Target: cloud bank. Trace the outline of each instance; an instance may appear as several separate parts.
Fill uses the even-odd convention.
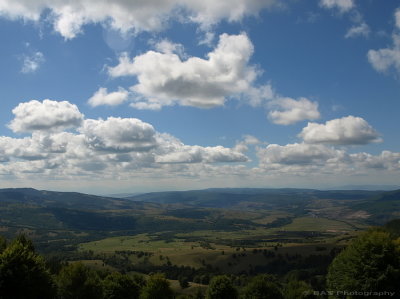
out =
[[[155,180],[180,179],[200,181],[212,179],[221,182],[232,181],[246,183],[263,182],[267,179],[276,180],[282,176],[286,178],[315,177],[338,175],[352,177],[362,175],[374,174],[396,176],[400,170],[400,153],[384,151],[376,156],[362,152],[349,154],[343,147],[339,149],[325,144],[343,145],[362,144],[379,141],[379,135],[364,119],[351,116],[329,121],[324,124],[309,123],[300,134],[303,142],[284,145],[272,144],[267,145],[253,136],[247,135],[232,148],[219,145],[213,146],[188,145],[168,133],[159,132],[150,124],[135,118],[125,118],[109,117],[105,119],[86,119],[76,106],[66,101],[45,100],[41,102],[35,100],[19,104],[13,111],[15,117],[9,125],[15,132],[32,133],[22,138],[0,136],[0,175],[3,179],[76,181],[111,180],[116,181]],[[258,161],[252,162],[248,155],[251,149],[255,149]]]
[[[21,18],[35,22],[49,20],[53,25],[54,30],[60,34],[66,39],[72,39],[83,31],[82,27],[87,24],[94,23],[101,23],[114,29],[123,32],[159,31],[163,30],[172,18],[186,22],[191,22],[197,24],[205,30],[223,20],[230,22],[240,22],[244,17],[257,15],[260,10],[280,4],[275,0],[223,0],[217,1],[207,0],[203,1],[191,0],[160,0],[134,1],[116,0],[112,1],[104,0],[97,0],[95,4],[90,0],[69,1],[59,0],[23,0],[19,1],[9,0],[0,0],[0,14],[11,19]]]

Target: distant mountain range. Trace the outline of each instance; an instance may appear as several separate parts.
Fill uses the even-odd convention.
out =
[[[392,219],[400,218],[400,190],[387,191],[294,189],[290,188],[276,189],[248,188],[227,188],[184,191],[156,192],[136,195],[125,198],[119,198],[91,195],[73,192],[60,192],[40,190],[30,188],[0,189],[0,233],[10,238],[21,232],[30,234],[40,245],[41,251],[56,246],[64,246],[105,237],[145,233],[176,232],[189,232],[197,230],[233,230],[244,227],[248,229],[278,227],[291,223],[298,218],[302,219],[316,217],[330,221],[339,221],[354,227],[383,224]],[[265,223],[237,216],[248,212],[253,214],[272,215],[284,215]]]
[[[329,190],[359,190],[378,191],[376,190],[385,191],[391,191],[400,189],[400,185],[343,185],[345,186],[340,186],[332,188],[329,188]]]

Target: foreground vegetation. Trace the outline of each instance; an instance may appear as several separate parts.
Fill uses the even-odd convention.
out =
[[[383,224],[391,219],[400,218],[400,191],[385,192],[349,191],[323,191],[304,189],[221,189],[197,191],[155,193],[120,199],[72,193],[41,191],[30,189],[0,189],[0,232],[9,242],[1,241],[0,298],[214,298],[332,298],[351,298],[350,290],[361,292],[376,290],[399,293],[394,282],[399,279],[399,221],[393,220],[381,228],[368,231],[369,227]],[[14,237],[21,234],[27,237]]]
[[[326,278],[323,274],[322,289],[315,289],[301,272],[293,271],[283,275],[260,274],[254,275],[221,275],[210,271],[208,284],[196,284],[186,275],[185,268],[178,272],[179,288],[171,289],[171,281],[166,279],[166,274],[161,272],[138,275],[135,271],[121,272],[111,268],[104,268],[104,260],[102,270],[79,261],[71,262],[50,260],[47,261],[35,251],[32,241],[21,235],[8,244],[4,238],[0,238],[0,298],[29,298],[98,299],[115,298],[128,299],[132,298],[149,299],[189,298],[228,299],[242,298],[246,299],[281,298],[328,298],[355,298],[361,294],[372,298],[399,297],[400,291],[400,219],[389,222],[384,228],[373,228],[361,234],[336,256],[328,267]],[[184,289],[192,289],[185,294]]]

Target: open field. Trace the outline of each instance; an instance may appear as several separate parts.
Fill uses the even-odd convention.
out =
[[[176,277],[184,266],[189,277],[204,277],[203,272],[210,273],[284,273],[292,269],[312,268],[316,274],[324,270],[336,253],[361,231],[381,221],[396,217],[398,211],[394,208],[400,201],[400,192],[326,191],[295,189],[222,189],[199,191],[155,193],[141,195],[130,199],[116,199],[76,194],[67,194],[17,189],[0,193],[0,225],[2,234],[10,238],[19,233],[24,233],[34,240],[39,251],[50,255],[55,252],[68,260],[83,260],[94,267],[109,267],[129,272],[147,273],[160,271],[165,272],[171,277]],[[86,204],[80,205],[81,199]]]

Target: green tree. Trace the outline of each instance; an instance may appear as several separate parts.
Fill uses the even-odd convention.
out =
[[[103,293],[102,286],[101,282],[96,272],[79,262],[75,263],[71,263],[66,266],[62,268],[57,278],[59,293],[60,297],[64,299],[97,299],[102,298]]]
[[[32,242],[24,236],[18,236],[0,255],[0,293],[2,299],[10,298],[15,299],[53,298],[55,295],[55,284],[50,274],[45,265],[44,259],[36,253]]]
[[[184,276],[180,276],[178,279],[180,287],[183,289],[188,288],[189,286],[189,280],[188,278]]]
[[[2,236],[0,236],[0,254],[5,250],[7,246],[7,242],[5,238]]]
[[[165,279],[164,275],[157,273],[158,274],[151,275],[148,280],[146,284],[142,289],[141,296],[140,294],[140,299],[173,299],[174,297],[174,293],[170,287],[170,285],[169,281]]]
[[[304,299],[315,298],[315,296],[312,289],[310,285],[303,281],[295,280],[290,280],[287,284],[284,289],[284,298],[287,299]]]
[[[274,282],[272,277],[268,275],[258,275],[251,280],[244,289],[243,295],[244,299],[279,299],[283,298],[280,290],[278,285]]]
[[[135,299],[139,298],[140,290],[140,285],[136,284],[134,280],[127,275],[122,274],[118,272],[114,272],[105,277],[103,281],[103,285],[104,297],[106,299]]]
[[[233,285],[231,280],[228,276],[224,275],[220,275],[212,278],[208,287],[206,294],[206,299],[234,299],[238,298],[238,292],[234,286]]]
[[[328,289],[335,291],[356,291],[360,292],[367,291],[392,291],[400,295],[400,239],[393,240],[387,232],[375,230],[371,230],[362,234],[356,239],[334,259],[328,270],[327,281]]]

